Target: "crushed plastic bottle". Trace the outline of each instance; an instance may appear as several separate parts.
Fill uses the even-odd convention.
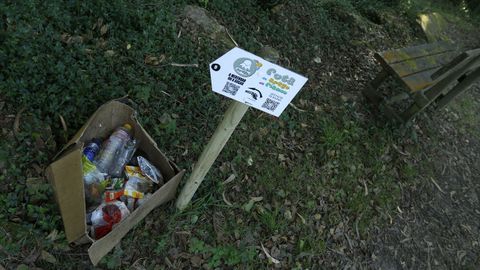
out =
[[[102,149],[97,157],[95,161],[97,167],[100,171],[104,173],[111,174],[112,170],[115,166],[116,159],[118,155],[119,151],[123,149],[129,140],[131,140],[132,127],[128,124],[124,124],[123,126],[118,128],[112,133],[108,139],[104,144]]]
[[[118,153],[113,164],[113,167],[111,171],[111,175],[114,177],[120,177],[122,174],[124,170],[125,165],[131,160],[137,148],[139,143],[138,140],[132,139],[134,140],[129,140],[125,145]]]

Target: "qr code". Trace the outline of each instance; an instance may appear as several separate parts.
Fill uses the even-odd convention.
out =
[[[266,108],[267,110],[274,111],[276,109],[280,102],[275,101],[268,98],[267,98],[266,102],[262,105],[262,108]]]
[[[240,87],[240,86],[233,83],[227,82],[222,91],[230,94],[234,96],[235,96],[238,91]]]

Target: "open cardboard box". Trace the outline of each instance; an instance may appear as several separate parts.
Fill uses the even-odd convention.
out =
[[[55,191],[55,196],[59,206],[63,221],[67,239],[69,243],[82,244],[91,243],[88,253],[92,262],[95,266],[110,250],[114,248],[127,233],[151,211],[156,207],[174,198],[179,183],[185,171],[178,169],[174,163],[170,162],[158,148],[155,142],[142,127],[136,118],[134,109],[118,100],[113,100],[101,106],[89,119],[57,156],[56,160],[46,169],[46,174]],[[111,232],[99,240],[92,239],[87,232],[86,217],[86,209],[81,158],[84,144],[93,138],[107,138],[115,128],[128,122],[133,128],[134,137],[140,142],[139,149],[146,153],[146,158],[154,164],[161,172],[165,178],[165,182],[149,199],[113,228]]]

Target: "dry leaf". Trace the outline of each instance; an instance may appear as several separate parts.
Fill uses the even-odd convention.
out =
[[[52,241],[52,242],[58,239],[58,232],[55,228],[46,238],[48,240]]]
[[[36,249],[35,249],[23,260],[23,264],[24,263],[29,265],[35,263],[39,256],[40,256],[40,252]]]
[[[304,217],[297,212],[296,214],[298,215],[301,220],[303,224],[306,224],[306,221]]]
[[[41,259],[52,264],[56,264],[57,262],[55,257],[46,251],[44,250],[42,250],[40,258]]]
[[[105,56],[110,57],[114,56],[114,54],[115,54],[113,50],[108,50],[104,52]]]
[[[190,259],[190,261],[193,267],[201,267],[202,264],[204,260],[199,256],[195,255],[197,256],[192,256]]]
[[[263,200],[263,197],[253,197],[252,196],[251,201],[255,202],[259,202]]]
[[[222,197],[225,203],[229,206],[233,206],[226,198],[225,194],[225,190],[222,194]]]
[[[81,36],[71,36],[71,35],[67,33],[63,33],[61,36],[61,41],[66,44],[78,43],[82,43],[83,42],[85,38]]]
[[[65,121],[62,115],[59,114],[60,122],[61,120],[62,127],[65,132],[67,132],[67,126]]]
[[[15,134],[15,135],[19,133],[20,131],[19,127],[20,125],[20,121],[21,115],[25,110],[27,108],[24,108],[20,109],[20,110],[15,117],[14,126],[13,125],[13,130]]]
[[[99,18],[96,23],[92,29],[93,31],[96,27],[100,27],[99,28],[103,25],[103,19],[101,18]]]
[[[263,244],[262,242],[261,245],[263,251],[269,260],[271,262],[275,264],[279,264],[280,262],[280,261],[271,256],[266,249]]]
[[[108,25],[103,25],[100,29],[100,34],[103,36],[107,33],[108,29]]]
[[[231,174],[223,183],[223,185],[225,185],[233,181],[236,177],[234,174]]]
[[[149,55],[145,56],[145,57],[144,61],[146,65],[149,65],[156,66],[163,62],[165,58],[165,54],[164,56],[163,54],[158,57]]]
[[[250,212],[256,202],[259,202],[263,200],[263,197],[253,197],[248,201],[250,202],[246,203],[242,206],[243,210],[247,211],[245,212]]]

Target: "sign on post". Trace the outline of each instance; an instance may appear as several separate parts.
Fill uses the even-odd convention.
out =
[[[215,92],[277,117],[280,115],[307,81],[305,77],[265,60],[258,56],[236,47],[231,50],[209,65],[210,69],[212,89]]]
[[[278,117],[284,110],[306,82],[307,78],[265,60],[253,54],[238,48],[234,48],[218,59],[210,64],[210,71],[213,91],[235,100],[230,105],[195,165],[193,170],[178,198],[176,204],[177,208],[182,210],[187,206],[217,157],[250,106]]]

